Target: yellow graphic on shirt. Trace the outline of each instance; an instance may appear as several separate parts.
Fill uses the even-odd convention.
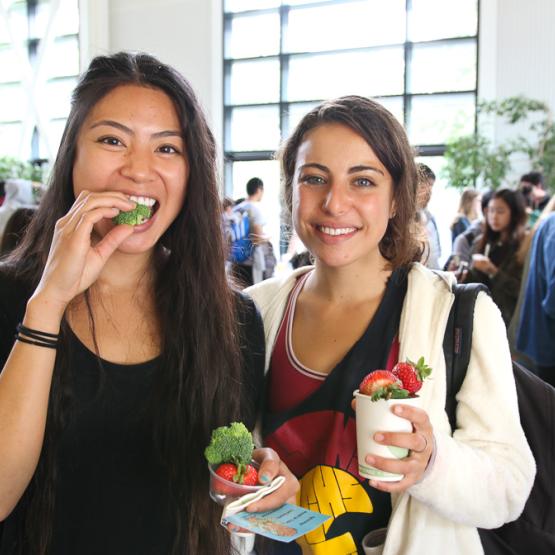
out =
[[[327,539],[326,534],[333,523],[334,519],[348,512],[373,513],[373,506],[368,494],[357,479],[349,473],[337,468],[320,464],[302,477],[300,490],[297,496],[297,503],[303,507],[331,516],[324,524],[296,541],[302,549],[303,555],[357,555],[356,544],[352,535],[348,532],[336,537]]]

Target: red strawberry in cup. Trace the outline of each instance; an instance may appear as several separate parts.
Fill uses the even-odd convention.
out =
[[[398,377],[390,371],[382,370],[377,370],[368,374],[362,381],[359,387],[359,393],[370,396],[373,400],[395,398],[404,398],[408,396],[408,393],[402,389],[402,384]]]
[[[401,381],[403,389],[407,390],[411,396],[420,390],[424,379],[429,376],[431,372],[431,368],[425,364],[424,358],[421,356],[417,363],[415,363],[409,360],[397,363],[391,372]]]

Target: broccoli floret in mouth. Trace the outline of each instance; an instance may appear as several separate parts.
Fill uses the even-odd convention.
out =
[[[152,213],[152,209],[149,207],[142,204],[137,204],[135,208],[130,211],[120,212],[117,216],[113,218],[113,222],[117,225],[124,224],[135,226],[146,222],[151,217]]]

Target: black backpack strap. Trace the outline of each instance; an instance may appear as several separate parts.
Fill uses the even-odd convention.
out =
[[[483,291],[489,294],[489,290],[485,285],[476,283],[458,284],[453,286],[452,291],[455,295],[455,299],[449,315],[444,337],[443,346],[446,365],[446,399],[445,408],[452,430],[456,428],[456,395],[460,389],[465,377],[470,358],[472,340],[474,308],[478,292]]]

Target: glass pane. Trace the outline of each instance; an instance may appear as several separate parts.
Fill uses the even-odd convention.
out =
[[[224,12],[237,12],[278,7],[280,6],[281,2],[280,0],[224,0]]]
[[[50,0],[41,0],[38,5],[35,17],[31,21],[31,36],[34,38],[44,38],[46,34],[50,19],[52,19],[53,30],[54,36],[77,34],[79,30],[79,21],[78,0],[61,0],[58,9],[54,14],[52,11],[52,5]]]
[[[245,187],[248,180],[253,177],[259,177],[264,183],[264,193],[261,203],[261,208],[266,218],[267,223],[265,227],[265,231],[270,237],[274,247],[274,252],[279,256],[280,216],[280,176],[279,163],[274,160],[269,161],[258,161],[234,162],[232,168],[233,181],[232,186],[232,196],[235,200],[246,196],[246,192]]]
[[[473,40],[453,43],[414,45],[409,69],[408,92],[417,93],[443,92],[461,90],[470,90],[476,88],[476,42]]]
[[[307,113],[320,103],[314,102],[307,102],[305,103],[291,104],[288,109],[288,114],[285,119],[287,123],[286,127],[283,131],[284,138],[285,137],[289,136],[293,131],[304,115]]]
[[[292,9],[289,14],[288,25],[285,36],[285,52],[311,52],[379,45],[402,43],[405,38],[405,0],[370,0],[365,2],[343,3],[336,5]]]
[[[56,36],[75,34],[79,33],[79,11],[78,0],[61,0],[54,24],[54,32]]]
[[[25,41],[28,37],[27,13],[26,8],[26,3],[18,2],[12,4],[8,9],[9,31],[4,18],[0,18],[0,43],[10,43],[12,38],[19,41]]]
[[[226,149],[234,151],[245,151],[274,150],[278,147],[280,140],[279,111],[278,106],[263,106],[265,107],[245,108],[236,108],[232,110],[231,121],[231,144]]]
[[[1,123],[0,126],[0,152],[2,156],[21,157],[20,146],[23,139],[23,124],[19,123],[5,124]]]
[[[422,41],[461,36],[473,36],[477,34],[478,16],[478,0],[411,0],[412,7],[408,15],[408,35],[410,41]]]
[[[280,18],[278,12],[273,12],[256,15],[241,15],[233,17],[231,21],[230,31],[226,33],[225,42],[225,57],[230,58],[253,57],[276,54],[279,53],[280,41]]]
[[[0,95],[2,99],[0,103],[0,122],[11,122],[23,120],[28,110],[28,97],[22,85],[18,83],[19,84],[2,85],[0,88]]]
[[[418,97],[413,97],[409,120],[409,137],[412,144],[442,144],[452,137],[468,134],[474,132],[475,98],[473,94],[459,95],[434,95]]]
[[[20,54],[11,46],[0,47],[0,68],[3,68],[0,72],[0,82],[6,82],[21,81],[23,78],[23,70],[24,68],[21,61]]]
[[[287,81],[287,99],[291,101],[331,98],[347,94],[358,94],[366,96],[394,95],[403,93],[404,77],[404,55],[402,47],[389,47],[361,52],[338,53],[322,55],[291,56]]]
[[[37,99],[40,104],[40,108],[47,119],[64,118],[68,116],[70,108],[71,93],[76,84],[76,78],[69,78],[50,81],[44,84]]]
[[[48,136],[44,137],[41,133],[39,144],[39,158],[47,158],[54,159],[57,153],[65,125],[66,121],[64,120],[54,120],[49,122],[46,132]]]
[[[279,102],[280,72],[279,60],[277,59],[237,62],[233,63],[231,67],[230,90],[230,98],[225,101],[229,104],[240,104],[263,103]]]
[[[378,102],[394,115],[397,120],[404,126],[403,101],[403,97],[389,97],[387,98],[377,98],[373,99]]]
[[[79,72],[79,54],[78,37],[72,36],[55,40],[50,49],[46,52],[41,70],[42,75],[47,79],[57,77],[77,75]]]
[[[47,27],[50,19],[52,10],[50,1],[43,0],[38,2],[34,18],[30,18],[30,34],[31,38],[45,38]]]

